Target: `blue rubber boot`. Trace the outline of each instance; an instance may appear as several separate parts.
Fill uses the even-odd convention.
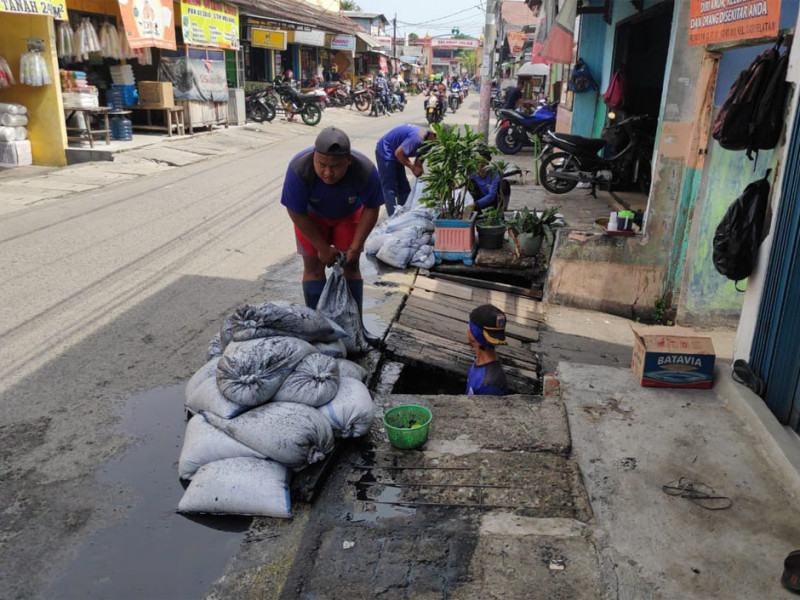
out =
[[[362,308],[363,304],[363,279],[347,279],[346,281],[350,292],[357,304],[359,310],[359,314],[363,314]]]
[[[303,281],[302,284],[304,298],[306,306],[316,309],[327,280],[317,280]]]

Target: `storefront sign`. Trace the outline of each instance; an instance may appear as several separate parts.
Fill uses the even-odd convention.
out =
[[[392,39],[391,36],[374,36],[377,41],[379,42],[381,47],[387,47],[385,48],[391,47],[392,43]]]
[[[388,70],[388,66],[387,61],[385,56],[381,55],[380,57],[379,55],[379,68],[385,72],[389,71]]]
[[[149,47],[155,47],[176,50],[175,29],[172,0],[119,0],[120,12],[130,47],[133,49]]]
[[[209,46],[235,50],[239,49],[239,24],[238,7],[213,0],[181,0],[181,19],[183,38],[187,44],[194,45]]]
[[[162,57],[159,66],[159,81],[172,81],[174,99],[217,102],[227,102],[228,96],[227,76],[224,61],[218,61],[181,57]]]
[[[294,31],[293,43],[313,46],[324,47],[325,43],[325,32],[320,30],[313,30],[309,31]]]
[[[0,12],[4,12],[37,15],[49,15],[58,20],[67,20],[67,12],[65,0],[0,0]]]
[[[479,40],[470,38],[432,38],[432,46],[440,48],[478,48],[480,44]]]
[[[285,31],[278,31],[263,29],[257,29],[253,28],[251,31],[251,45],[257,47],[284,51],[287,47],[287,35]]]
[[[507,32],[507,39],[510,53],[515,56],[519,56],[522,52],[523,47],[526,41],[526,35],[524,32],[512,31]]]
[[[356,47],[356,40],[355,36],[345,35],[335,35],[331,37],[330,46],[331,49],[340,50],[347,50],[354,51]]]
[[[689,46],[710,44],[765,37],[772,37],[778,34],[781,4],[781,0],[690,0]]]

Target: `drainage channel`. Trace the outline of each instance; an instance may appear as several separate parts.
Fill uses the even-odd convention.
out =
[[[182,445],[186,425],[184,407],[184,384],[156,389],[132,397],[126,404],[126,411],[120,426],[124,434],[136,436],[137,442],[120,457],[104,464],[98,478],[108,488],[120,490],[117,508],[122,517],[118,522],[91,535],[79,549],[76,557],[47,597],[89,600],[115,598],[199,598],[206,594],[214,581],[222,575],[228,562],[240,545],[251,522],[251,518],[233,517],[188,518],[174,512],[184,490],[178,478],[176,465]]]

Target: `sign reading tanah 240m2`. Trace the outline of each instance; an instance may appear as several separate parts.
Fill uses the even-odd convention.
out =
[[[690,0],[689,46],[711,44],[756,38],[777,36],[780,18],[781,0]]]

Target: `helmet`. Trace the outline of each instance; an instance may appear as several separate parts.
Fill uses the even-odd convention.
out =
[[[380,77],[384,77],[385,75],[384,71],[380,70],[379,70],[377,74]]]

